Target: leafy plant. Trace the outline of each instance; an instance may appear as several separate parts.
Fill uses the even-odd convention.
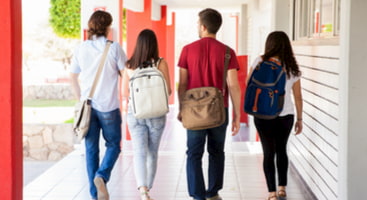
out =
[[[123,10],[122,20],[121,18],[122,22],[122,35],[123,41],[126,41],[127,29],[127,12],[125,7]]]
[[[51,26],[56,34],[60,37],[67,38],[80,38],[81,32],[80,23],[81,19],[80,8],[80,0],[51,0],[50,15],[50,22]]]
[[[64,121],[64,123],[66,123],[73,124],[74,122],[74,118],[70,118],[70,119]]]

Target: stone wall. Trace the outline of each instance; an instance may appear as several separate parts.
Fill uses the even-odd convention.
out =
[[[30,85],[24,85],[23,90],[23,99],[31,99],[29,100],[36,99],[75,99],[70,83],[49,83],[51,84]]]
[[[74,150],[74,146],[76,139],[72,131],[72,124],[23,124],[23,155],[25,159],[34,160],[46,160],[55,161],[59,160],[65,156],[69,153]]]

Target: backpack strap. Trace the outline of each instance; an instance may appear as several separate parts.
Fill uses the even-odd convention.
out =
[[[156,67],[158,70],[159,68],[160,61],[164,58],[163,57],[159,57],[159,58],[155,63],[153,59],[153,62],[154,63],[153,67]]]
[[[269,58],[269,61],[273,62],[280,66],[282,66],[281,61],[278,59],[274,57],[270,57],[272,58]]]
[[[156,67],[158,69],[159,64],[161,60],[162,59],[164,58],[160,57],[159,58],[155,63],[154,59],[152,59],[149,61],[150,60],[145,61],[138,66],[137,68],[142,69],[142,68],[151,67]]]
[[[108,40],[107,40],[102,56],[102,57],[99,64],[96,74],[95,78],[92,85],[88,98],[89,99],[91,99],[93,96],[98,82],[103,69],[108,52],[110,47],[113,42],[114,41]]]
[[[224,96],[224,92],[226,88],[226,82],[228,67],[231,56],[230,53],[230,49],[227,45],[226,48],[225,61],[224,66],[223,81],[223,87],[222,85],[223,90],[223,94]]]

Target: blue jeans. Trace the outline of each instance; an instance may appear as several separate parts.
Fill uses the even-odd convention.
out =
[[[165,126],[166,120],[166,115],[159,117],[147,119],[136,119],[130,109],[127,116],[127,122],[131,136],[132,140],[134,156],[134,170],[136,179],[137,187],[145,186],[149,189],[152,188],[157,168],[158,151],[161,138]]]
[[[112,169],[121,151],[120,143],[121,141],[121,122],[122,122],[120,110],[118,109],[108,112],[100,112],[92,108],[90,127],[87,134],[85,138],[86,154],[87,171],[89,180],[89,187],[91,197],[97,199],[97,191],[93,181],[95,177],[101,177],[105,182],[109,181]],[[99,151],[100,153],[99,146],[100,132],[102,128],[102,135],[105,140],[106,151],[102,161],[100,164]]]
[[[224,164],[225,159],[224,148],[225,144],[226,130],[228,123],[228,109],[226,109],[226,119],[225,123],[218,127],[213,128],[209,129],[199,130],[187,130],[187,164],[186,168],[187,172],[187,180],[189,195],[195,199],[200,200],[205,200],[205,198],[209,198],[218,195],[218,191],[223,188]],[[209,154],[208,186],[208,188],[206,191],[205,185],[202,166],[202,159],[204,151],[206,141],[207,139],[207,150]]]

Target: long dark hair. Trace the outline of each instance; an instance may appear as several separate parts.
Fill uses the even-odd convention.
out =
[[[111,14],[105,11],[98,10],[93,13],[88,22],[88,39],[91,40],[93,35],[94,35],[98,36],[96,37],[103,36],[107,37],[108,31],[109,26],[112,24],[112,18]]]
[[[282,31],[274,31],[268,35],[265,46],[265,52],[263,56],[262,54],[262,59],[264,60],[268,60],[272,57],[274,56],[278,56],[282,64],[282,65],[286,67],[287,75],[289,78],[291,74],[295,76],[299,76],[301,73],[299,69],[299,67],[294,56],[291,44],[289,39],[286,33]]]
[[[152,30],[148,29],[143,29],[138,36],[135,48],[133,53],[131,57],[127,62],[127,67],[131,69],[135,69],[138,67],[146,67],[141,65],[147,65],[152,62],[153,58],[154,62],[158,61],[159,57],[158,58],[159,53],[157,39],[155,34]]]

